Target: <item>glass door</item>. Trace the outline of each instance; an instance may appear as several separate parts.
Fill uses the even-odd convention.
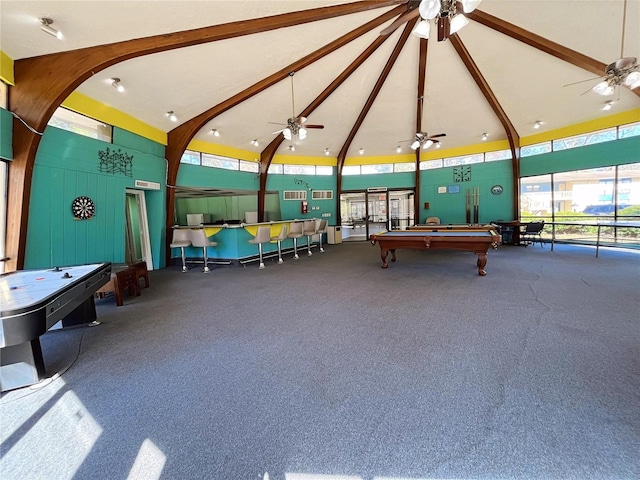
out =
[[[387,230],[390,230],[389,213],[389,195],[387,191],[377,192],[370,192],[366,192],[367,202],[367,217],[365,225],[366,229],[365,237],[367,238],[371,235]]]

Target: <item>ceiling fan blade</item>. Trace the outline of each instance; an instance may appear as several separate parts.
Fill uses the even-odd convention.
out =
[[[446,135],[445,133],[444,133],[440,133],[442,134],[438,134],[427,137],[431,139],[447,136]]]
[[[312,124],[306,125],[305,123],[304,128],[311,129],[324,129],[324,125],[318,125]]]
[[[278,122],[268,122],[266,123],[277,125],[286,125],[286,124]]]
[[[380,32],[380,35],[389,35],[394,31],[402,24],[415,18],[419,15],[419,10],[415,9],[404,14],[399,17],[391,24]]]
[[[281,133],[286,129],[280,129],[280,130],[270,133],[272,134],[277,134]]]
[[[593,81],[597,80],[605,77],[596,77],[594,78],[588,79],[575,82],[564,85],[562,86],[565,87],[570,86],[582,83]]]

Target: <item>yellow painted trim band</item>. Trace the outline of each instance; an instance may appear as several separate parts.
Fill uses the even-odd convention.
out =
[[[15,85],[14,72],[14,61],[10,57],[0,50],[0,79],[6,83],[10,85]]]
[[[607,116],[597,119],[568,126],[553,130],[521,138],[521,146],[526,146],[583,134],[627,124],[634,123],[640,121],[640,108],[631,110]]]
[[[204,227],[203,229],[207,237],[210,237],[215,235],[221,231],[223,227]]]
[[[331,166],[337,166],[337,159],[334,157],[321,156],[316,157],[308,156],[300,156],[278,155],[274,155],[272,162],[277,164],[308,165]]]
[[[258,153],[232,147],[210,143],[205,141],[193,139],[189,144],[187,148],[189,150],[236,159],[255,162],[259,162],[260,153]]]
[[[150,126],[127,114],[78,92],[74,92],[61,104],[66,108],[95,119],[123,129],[167,146],[167,133]]]

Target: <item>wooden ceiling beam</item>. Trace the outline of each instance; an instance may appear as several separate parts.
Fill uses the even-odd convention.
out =
[[[606,64],[540,36],[526,30],[489,14],[478,10],[465,14],[468,18],[519,41],[553,56],[596,75],[601,76],[605,75]],[[631,91],[640,97],[640,89],[636,89]]]
[[[416,121],[416,132],[422,132],[422,122],[424,111],[424,99],[426,83],[427,67],[428,40],[421,38],[420,43],[418,73],[417,96]],[[415,160],[416,164],[415,175],[414,214],[414,223],[419,223],[420,214],[420,156],[421,148],[415,149]]]
[[[338,75],[324,91],[301,112],[299,116],[307,117],[319,106],[352,74],[390,37],[387,36],[379,36],[339,75]],[[260,160],[260,190],[258,196],[258,209],[259,221],[263,221],[266,196],[266,186],[268,169],[277,150],[284,140],[284,136],[281,132],[261,153]]]
[[[482,74],[458,35],[452,35],[449,40],[477,85],[503,126],[507,135],[512,155],[513,181],[514,192],[513,199],[513,207],[515,218],[519,215],[519,156],[520,138],[515,128]]]

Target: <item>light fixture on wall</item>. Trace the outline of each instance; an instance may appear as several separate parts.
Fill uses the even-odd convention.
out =
[[[38,19],[41,25],[40,27],[42,31],[57,38],[57,39],[62,40],[63,36],[62,32],[56,29],[51,26],[54,22],[52,18],[46,17],[42,17]]]
[[[431,20],[436,19],[436,24],[438,32],[438,41],[446,40],[450,36],[458,31],[469,23],[466,17],[457,11],[458,3],[461,3],[463,11],[466,13],[472,12],[481,2],[481,0],[462,0],[458,2],[455,0],[422,0],[418,8],[420,14],[421,20],[416,26],[412,33],[420,38],[429,39],[430,29],[430,24]]]
[[[216,137],[220,137],[220,132],[216,129],[211,129],[211,132],[210,130],[211,135],[215,136]]]
[[[169,120],[173,122],[177,122],[177,117],[174,113],[173,111],[168,111],[166,114],[166,115],[169,119]]]
[[[120,78],[114,77],[115,78],[111,78],[111,84],[117,91],[121,93],[125,91],[125,89],[121,82]]]

